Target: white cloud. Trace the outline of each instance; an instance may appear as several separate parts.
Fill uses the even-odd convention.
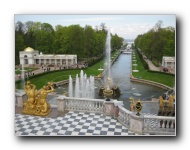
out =
[[[99,16],[101,17],[96,17],[92,18],[94,17],[88,18],[79,18],[69,19],[57,20],[55,21],[60,21],[75,22],[87,22],[102,21],[109,21],[117,19],[118,18],[111,17],[107,17]]]
[[[116,33],[117,35],[122,37],[126,39],[132,39],[136,38],[139,34],[143,34],[145,33],[153,27],[153,25],[151,24],[146,23],[142,24],[132,23],[131,24],[127,24],[120,26],[116,26],[116,25],[111,27],[111,33],[114,34]]]

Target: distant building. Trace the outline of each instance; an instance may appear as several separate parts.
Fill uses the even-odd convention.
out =
[[[175,57],[173,57],[163,56],[162,61],[162,66],[166,68],[175,68]]]
[[[19,55],[20,59],[20,64],[31,65],[35,64],[44,65],[50,65],[48,64],[55,65],[65,65],[65,66],[77,64],[77,55],[64,55],[66,54],[60,55],[48,54],[44,54],[40,53],[40,55],[38,50],[34,50],[33,48],[29,47],[27,47],[27,48],[23,50],[25,51],[20,51]]]

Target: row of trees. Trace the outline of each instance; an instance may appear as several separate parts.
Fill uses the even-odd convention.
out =
[[[25,23],[18,21],[15,28],[15,58],[16,64],[19,64],[19,51],[23,51],[23,49],[29,46],[42,52],[45,54],[77,54],[79,59],[84,58],[98,57],[104,54],[105,49],[106,37],[107,33],[105,24],[103,22],[99,28],[93,29],[91,26],[87,25],[84,28],[79,25],[73,25],[67,26],[57,25],[54,29],[51,25],[47,23],[35,22],[29,21]],[[116,34],[112,36],[112,50],[120,48],[123,44],[123,39]]]
[[[162,60],[162,56],[175,56],[175,29],[172,27],[162,28],[163,21],[158,21],[154,27],[146,33],[142,35],[138,35],[134,42],[136,47],[141,49],[144,54],[151,60],[157,64],[160,64]]]

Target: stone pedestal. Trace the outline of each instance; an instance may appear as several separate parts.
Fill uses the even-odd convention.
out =
[[[119,114],[119,110],[118,106],[123,105],[123,102],[115,100],[109,100],[111,101],[105,101],[104,103],[105,107],[105,111],[104,114],[107,115],[115,117],[113,118],[116,119],[117,118]]]
[[[143,116],[139,115],[141,116],[136,116],[136,113],[134,113],[134,114],[130,116],[130,123],[129,130],[136,133],[141,134],[143,133],[144,125],[144,123]]]
[[[105,108],[104,114],[106,115],[113,116],[114,116],[114,105],[113,101],[106,101],[104,102]]]
[[[64,99],[66,96],[63,96],[61,95],[57,97],[57,111],[61,112],[65,112],[64,111],[65,106]]]
[[[27,97],[25,92],[23,91],[19,91],[15,93],[16,99],[16,100],[15,104],[19,107],[23,107],[23,102],[27,100]]]

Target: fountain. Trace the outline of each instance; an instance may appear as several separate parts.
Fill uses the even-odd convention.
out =
[[[108,82],[107,88],[104,90],[103,91],[104,96],[106,97],[106,101],[110,101],[110,98],[113,94],[113,90],[110,89],[111,84],[111,80],[108,76],[107,80],[107,84]]]
[[[106,52],[105,61],[104,68],[107,68],[107,72],[105,72],[105,76],[111,79],[112,80],[110,69],[111,65],[111,60],[110,62],[111,58],[111,36],[110,31],[109,29],[107,33],[106,44]],[[105,80],[105,84],[108,85],[107,80]]]
[[[100,88],[99,92],[99,96],[104,96],[106,97],[106,101],[108,101],[111,99],[109,98],[113,96],[115,97],[119,97],[121,93],[121,92],[118,86],[114,85],[113,80],[112,78],[110,69],[111,65],[111,37],[110,30],[107,31],[106,44],[106,54],[105,59],[104,68],[107,68],[103,70],[105,70],[104,75],[105,76],[104,79],[103,87]]]
[[[83,70],[81,70],[80,75],[80,77],[78,77],[78,73],[76,76],[75,83],[74,93],[73,90],[73,80],[71,76],[69,76],[69,97],[86,98],[94,98],[94,87],[95,89],[94,84],[94,76],[90,76],[88,79],[86,74],[84,74]]]
[[[69,87],[68,94],[69,92],[69,97],[88,98],[95,98],[95,92],[94,94],[95,89],[94,84],[94,76],[90,76],[88,79],[86,74],[84,74],[83,70],[81,70],[80,75],[80,77],[79,78],[77,73],[76,77],[75,82],[75,87],[74,89],[73,87],[73,80],[71,76],[69,76]],[[103,69],[101,68],[97,70],[105,70],[104,74],[105,78],[104,77],[103,87],[100,89],[99,94],[99,95],[107,97],[107,101],[113,94],[113,92],[116,97],[120,96],[121,92],[118,86],[112,86],[115,84],[113,84],[110,70],[111,64],[111,35],[109,29],[108,31],[106,41],[106,54],[104,68],[106,68],[107,69]],[[101,78],[103,74],[99,74],[98,77]],[[73,88],[74,90],[73,92]]]
[[[73,83],[71,75],[69,77],[69,97],[73,97]]]

